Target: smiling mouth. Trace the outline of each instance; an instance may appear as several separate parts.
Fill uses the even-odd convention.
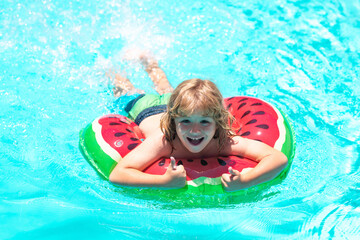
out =
[[[187,137],[187,139],[189,142],[191,144],[195,146],[200,144],[204,139],[204,137],[198,138],[193,138]]]

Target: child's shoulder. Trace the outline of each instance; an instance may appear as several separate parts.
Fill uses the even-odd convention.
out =
[[[164,136],[164,135],[160,129],[156,130],[158,131],[154,131],[148,136],[146,138],[141,145],[143,145],[149,149],[149,150],[158,152],[159,153],[163,156],[170,155],[171,151],[171,146],[168,141],[167,142]]]

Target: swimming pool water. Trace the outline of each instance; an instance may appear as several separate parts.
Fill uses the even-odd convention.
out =
[[[0,239],[73,239],[77,238],[104,239],[263,239],[356,239],[360,234],[360,146],[360,93],[359,89],[360,61],[360,2],[343,0],[321,1],[292,0],[260,1],[167,1],[122,1],[112,0],[95,3],[84,1],[15,1],[5,0],[0,3],[0,193]],[[153,93],[151,82],[137,63],[123,61],[123,52],[134,47],[151,50],[158,59],[173,87],[185,79],[196,77],[212,79],[220,88],[224,96],[249,95],[265,99],[285,111],[292,121],[296,132],[297,150],[289,175],[284,182],[256,195],[218,203],[219,196],[190,198],[188,203],[161,201],[157,199],[143,199],[133,194],[128,194],[100,179],[80,154],[78,147],[78,131],[96,117],[116,110],[109,80],[105,74],[111,70],[127,74],[136,86]]]

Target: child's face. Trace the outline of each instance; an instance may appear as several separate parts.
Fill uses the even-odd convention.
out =
[[[188,116],[180,117],[175,118],[176,131],[179,138],[182,143],[190,152],[195,153],[199,153],[204,149],[214,136],[216,129],[216,125],[215,121],[212,117],[204,116],[201,111],[195,111],[193,115]]]

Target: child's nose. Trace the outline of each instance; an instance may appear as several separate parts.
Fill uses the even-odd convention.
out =
[[[191,133],[196,133],[200,132],[200,129],[199,124],[195,123],[194,123],[191,129]]]

